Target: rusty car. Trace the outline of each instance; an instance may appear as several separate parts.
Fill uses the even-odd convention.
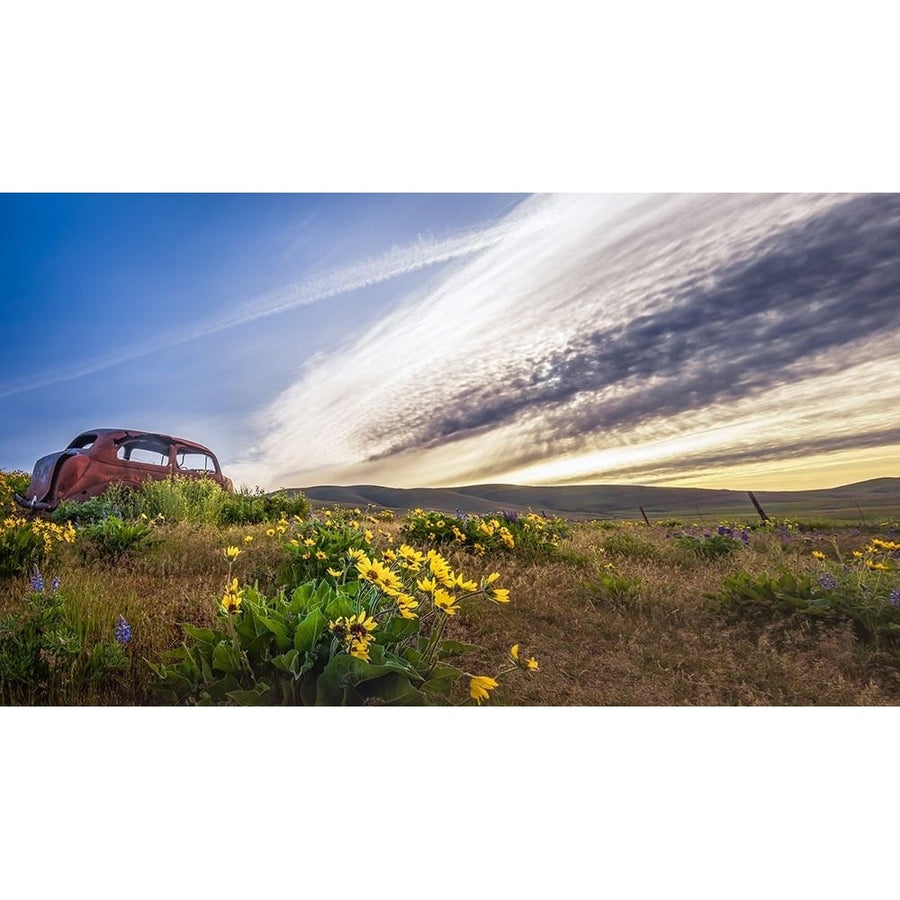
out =
[[[113,483],[137,488],[148,480],[162,480],[175,475],[197,478],[209,478],[231,493],[233,489],[232,481],[224,476],[215,454],[208,448],[195,442],[165,434],[123,429],[101,428],[84,432],[73,439],[64,450],[41,457],[35,464],[25,496],[16,495],[16,501],[22,507],[34,510],[52,511],[64,500],[83,501],[100,495]]]

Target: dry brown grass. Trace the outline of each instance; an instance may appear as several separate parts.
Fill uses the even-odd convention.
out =
[[[714,609],[704,595],[719,588],[724,577],[738,568],[754,573],[774,570],[779,564],[792,562],[796,554],[761,538],[737,559],[703,563],[675,551],[661,529],[640,529],[639,538],[657,549],[655,559],[614,557],[600,551],[605,536],[588,526],[578,526],[561,550],[585,557],[586,563],[550,562],[520,566],[503,580],[515,601],[507,607],[474,610],[457,624],[458,635],[485,647],[478,662],[487,673],[515,641],[540,660],[540,675],[508,681],[498,693],[501,702],[518,705],[705,705],[881,705],[900,701],[900,681],[894,669],[873,666],[848,628],[835,629],[788,621],[761,629],[730,620]],[[588,587],[594,573],[613,558],[616,572],[640,582],[634,598],[609,598]],[[509,570],[509,561],[499,558],[489,562],[501,571]]]

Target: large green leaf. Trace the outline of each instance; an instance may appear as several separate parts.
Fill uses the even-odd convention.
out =
[[[184,634],[191,637],[196,641],[202,643],[214,644],[224,636],[220,633],[208,628],[200,628],[185,622],[182,626]]]
[[[367,699],[387,705],[422,705],[427,702],[427,697],[419,690],[413,686],[408,677],[396,672],[392,672],[377,678],[368,681],[358,688],[359,692]]]
[[[271,658],[270,663],[277,668],[292,675],[296,676],[300,675],[301,655],[297,650],[293,648],[282,654]]]
[[[395,617],[379,627],[376,638],[379,644],[395,644],[418,632],[419,625],[418,620],[407,619],[400,617]]]
[[[215,650],[213,651],[212,662],[213,669],[233,675],[237,675],[241,670],[240,656],[233,646],[223,643],[216,646]]]
[[[264,705],[270,702],[270,686],[264,682],[259,682],[254,689],[248,690],[239,690],[227,691],[226,696],[239,705]]]
[[[313,609],[297,626],[294,636],[293,647],[299,653],[304,653],[313,649],[326,628],[326,621],[322,613],[317,609]]]
[[[275,635],[275,641],[279,650],[286,650],[292,646],[292,641],[284,624],[273,618],[260,615],[257,615],[257,621],[266,629],[270,632]]]
[[[308,611],[315,587],[315,582],[308,582],[298,586],[293,592],[287,608],[292,612],[297,613]]]

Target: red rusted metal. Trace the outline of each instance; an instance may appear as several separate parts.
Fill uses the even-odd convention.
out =
[[[228,491],[234,490],[231,480],[223,475],[215,454],[203,445],[174,436],[140,431],[104,428],[84,432],[74,439],[65,450],[42,457],[35,464],[30,483],[24,497],[16,496],[17,502],[23,507],[41,510],[54,510],[62,500],[84,500],[100,495],[113,483],[136,487],[148,480],[161,480],[171,475],[211,479]]]

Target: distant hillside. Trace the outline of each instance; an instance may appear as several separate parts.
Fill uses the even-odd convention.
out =
[[[450,488],[424,488],[404,489],[370,485],[340,486],[319,486],[299,488],[314,505],[377,506],[400,512],[416,508],[437,510],[442,512],[489,513],[504,510],[515,512],[533,511],[573,519],[641,519],[641,506],[650,520],[672,517],[687,519],[754,518],[758,515],[745,491],[615,485],[530,486],[488,484]],[[863,518],[880,519],[890,516],[900,519],[900,478],[880,478],[835,488],[806,491],[756,491],[755,496],[769,516],[776,518],[799,516],[854,520]]]

